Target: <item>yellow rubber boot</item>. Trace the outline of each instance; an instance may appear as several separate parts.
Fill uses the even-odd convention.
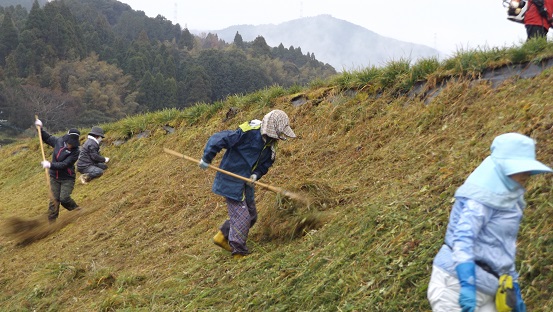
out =
[[[227,239],[225,238],[223,233],[219,230],[215,236],[214,235],[213,240],[214,244],[230,252],[232,252],[232,249]]]

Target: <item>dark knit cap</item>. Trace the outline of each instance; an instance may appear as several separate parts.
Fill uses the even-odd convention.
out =
[[[80,132],[79,130],[75,128],[71,128],[65,136],[65,142],[72,145],[74,147],[79,147],[80,143],[80,139],[79,141],[80,136]]]

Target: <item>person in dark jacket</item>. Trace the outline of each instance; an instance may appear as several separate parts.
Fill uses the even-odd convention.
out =
[[[241,124],[237,130],[225,130],[212,135],[207,141],[202,158],[199,164],[200,168],[207,169],[215,156],[224,148],[226,151],[219,166],[222,169],[250,179],[251,183],[217,172],[212,189],[214,193],[225,197],[229,216],[213,239],[215,244],[231,252],[234,258],[241,258],[249,253],[246,243],[249,230],[255,223],[257,219],[257,211],[255,203],[253,183],[265,175],[275,160],[275,153],[277,141],[296,137],[289,125],[289,119],[285,112],[278,110],[273,110],[264,116],[263,121],[255,120]]]
[[[81,173],[80,179],[83,184],[86,184],[92,180],[101,176],[107,168],[107,163],[109,162],[109,158],[105,157],[100,154],[100,143],[105,136],[102,128],[94,126],[88,134],[88,139],[82,146],[77,166],[78,172]]]
[[[49,168],[50,183],[53,199],[50,200],[48,211],[48,219],[52,222],[58,218],[59,214],[59,207],[60,203],[66,209],[70,211],[79,208],[76,202],[71,198],[71,194],[74,188],[76,174],[74,166],[79,157],[80,133],[78,129],[71,128],[67,134],[59,138],[47,133],[42,127],[42,123],[38,118],[34,124],[41,128],[41,134],[43,142],[53,147],[52,162],[44,160],[40,163],[45,168]]]
[[[549,29],[552,25],[553,21],[552,17],[553,11],[553,0],[529,0],[526,5],[528,5],[528,8],[524,17],[524,23],[526,28],[527,34],[527,40],[537,37],[546,37]]]

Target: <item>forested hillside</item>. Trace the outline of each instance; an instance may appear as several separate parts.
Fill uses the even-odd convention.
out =
[[[283,86],[304,85],[315,79],[324,79],[337,73],[330,65],[321,63],[310,52],[304,55],[299,48],[269,47],[262,36],[248,43],[237,33],[233,42],[227,43],[210,33],[196,36],[161,16],[150,18],[141,11],[134,11],[130,6],[114,0],[66,0],[48,2],[42,6],[35,0],[30,11],[20,5],[0,6],[0,135],[15,135],[28,127],[36,113],[49,124],[51,131],[71,126],[84,126],[113,121],[131,114],[167,108],[181,108],[202,102],[211,103],[225,99],[228,95],[248,93],[277,84]]]

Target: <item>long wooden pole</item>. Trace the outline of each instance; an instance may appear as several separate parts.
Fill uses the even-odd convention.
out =
[[[48,168],[44,168],[45,170],[46,181],[50,199],[51,199],[55,204],[56,200],[52,192],[51,187],[50,181],[49,170]],[[46,161],[45,152],[42,138],[41,127],[37,125],[36,126],[39,138],[43,161]],[[38,120],[38,115],[35,115],[35,120]]]
[[[297,200],[305,201],[306,199],[305,197],[300,195],[283,189],[279,187],[272,186],[255,180],[254,184],[272,191]],[[225,170],[209,164],[208,167],[222,173],[236,178],[251,183],[251,180],[247,178]],[[172,150],[164,148],[164,152],[188,160],[197,164],[199,164],[200,161],[191,157],[182,154]]]

